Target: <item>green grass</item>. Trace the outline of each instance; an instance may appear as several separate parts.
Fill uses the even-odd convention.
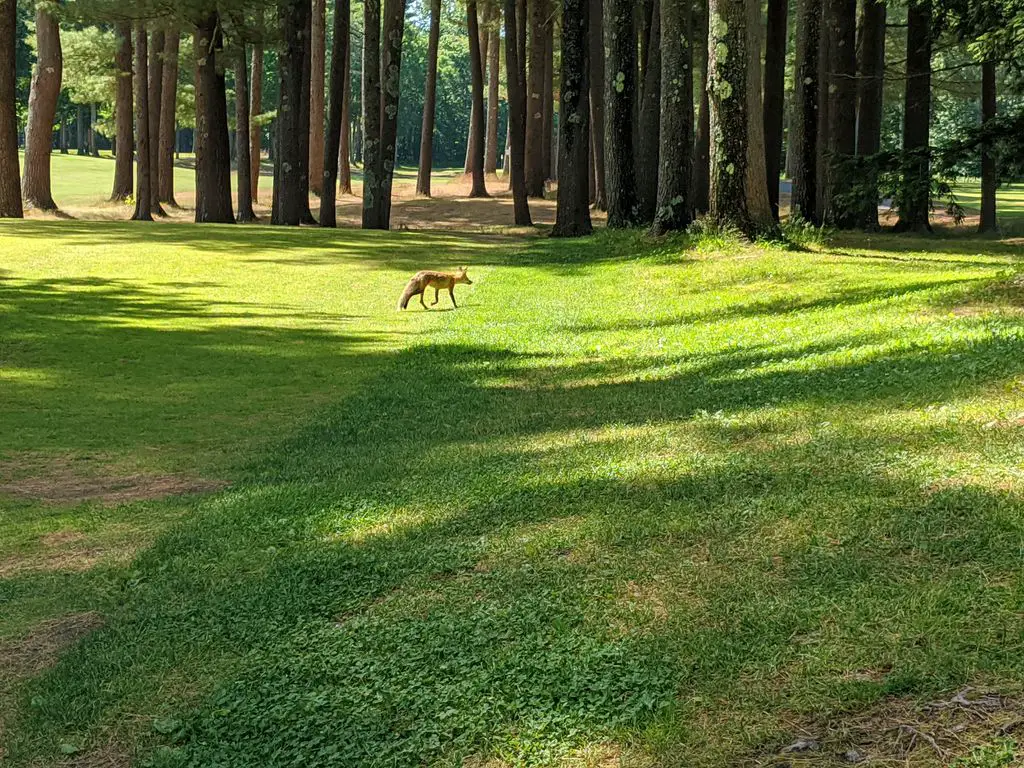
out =
[[[848,237],[817,251],[651,244],[631,234],[604,234],[579,243],[475,241],[452,236],[28,222],[0,226],[4,337],[1,451],[8,456],[105,455],[108,462],[231,478],[233,487],[211,496],[115,507],[9,506],[0,524],[6,554],[32,555],[40,531],[93,526],[97,536],[127,519],[156,540],[133,560],[86,570],[29,571],[0,579],[0,636],[17,637],[34,620],[64,610],[99,610],[105,624],[23,688],[7,744],[11,766],[111,748],[159,766],[460,765],[469,757],[536,766],[617,753],[628,764],[735,766],[786,737],[794,722],[858,711],[895,696],[924,701],[971,682],[1015,691],[1024,675],[1024,484],[1024,296],[1019,245],[991,240]],[[472,265],[459,312],[393,311],[407,271],[457,261]]]
[[[1001,186],[997,193],[997,209],[1000,225],[1011,233],[1017,233],[1024,229],[1024,184]],[[958,201],[970,212],[980,212],[981,198],[979,182],[970,181],[955,186],[955,191]]]

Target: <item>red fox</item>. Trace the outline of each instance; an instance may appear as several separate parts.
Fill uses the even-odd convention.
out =
[[[454,293],[454,286],[459,283],[473,284],[466,274],[467,267],[461,267],[454,273],[447,273],[435,271],[420,271],[410,279],[401,297],[398,308],[402,310],[406,309],[412,297],[418,295],[422,306],[427,309],[423,299],[426,290],[432,286],[435,291],[435,296],[431,306],[438,304],[440,289],[444,288],[448,290],[453,306],[457,308]]]

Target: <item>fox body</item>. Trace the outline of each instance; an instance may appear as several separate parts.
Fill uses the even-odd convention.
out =
[[[440,289],[446,289],[449,293],[453,306],[457,308],[454,293],[454,286],[459,283],[472,284],[466,273],[467,267],[461,267],[454,273],[449,273],[434,271],[420,271],[413,276],[408,283],[401,297],[398,309],[405,310],[413,296],[419,296],[421,305],[427,309],[423,299],[426,290],[432,287],[435,291],[432,307],[438,303]]]

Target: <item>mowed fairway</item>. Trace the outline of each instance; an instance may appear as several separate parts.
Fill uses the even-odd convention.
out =
[[[0,418],[6,494],[0,528],[0,650],[25,661],[1,704],[9,764],[255,766],[776,765],[779,750],[803,737],[817,740],[799,765],[835,765],[850,747],[890,764],[944,766],[981,744],[991,755],[1012,741],[1024,664],[1024,289],[1020,242],[861,236],[803,250],[678,240],[655,245],[636,235],[605,233],[577,243],[401,233],[28,221],[0,226]],[[467,263],[475,285],[458,289],[459,311],[396,313],[393,304],[412,270]],[[80,497],[117,479],[142,495],[148,478],[208,481],[192,496],[33,499],[31,489],[80,475]],[[926,723],[921,706],[970,685],[1012,697],[962,731]],[[67,650],[31,657],[42,633],[78,616]]]

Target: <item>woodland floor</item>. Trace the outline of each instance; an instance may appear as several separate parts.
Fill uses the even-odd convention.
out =
[[[453,198],[457,223],[445,224],[424,201],[395,205],[432,227],[389,232],[91,221],[105,210],[67,204],[74,218],[0,222],[0,742],[9,766],[569,766],[1005,766],[1021,764],[1024,723],[1024,241],[943,231],[933,238],[850,235],[796,246],[745,246],[715,238],[651,241],[639,234],[602,232],[585,241],[559,242],[510,230],[496,200],[486,217]],[[467,264],[474,284],[457,288],[460,310],[395,312],[397,297],[413,270]]]

